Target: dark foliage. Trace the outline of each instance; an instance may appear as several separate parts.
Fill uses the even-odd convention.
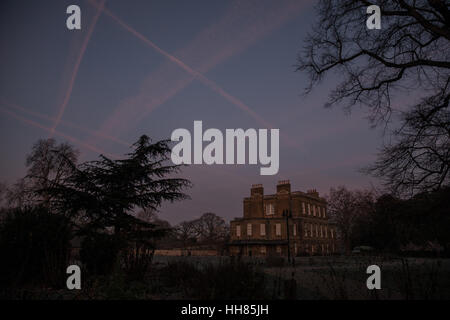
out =
[[[253,265],[241,262],[222,262],[218,264],[211,263],[202,265],[196,265],[182,261],[170,263],[162,271],[161,275],[168,286],[177,288],[183,291],[184,298],[195,299],[227,299],[231,300],[248,299],[256,300],[269,298],[266,289],[267,282],[263,273],[257,270]]]
[[[102,230],[111,226],[117,234],[124,232],[135,230],[137,225],[150,227],[150,224],[136,218],[132,215],[132,211],[137,208],[157,210],[163,201],[173,201],[187,199],[186,195],[180,191],[184,188],[190,186],[190,181],[183,179],[166,177],[178,172],[181,166],[166,165],[170,154],[169,141],[160,141],[153,144],[148,136],[143,136],[133,145],[134,151],[128,154],[126,159],[113,160],[101,155],[100,160],[84,163],[77,167],[72,175],[62,184],[49,189],[50,193],[58,198],[60,211],[69,213],[73,217],[81,215],[84,219],[84,227],[93,230]]]
[[[18,286],[35,285],[35,284],[60,287],[65,285],[65,271],[68,265],[70,250],[71,228],[70,221],[65,217],[49,213],[46,208],[38,207],[36,208],[13,209],[7,212],[5,217],[0,226],[0,255],[2,259],[0,266],[0,283],[2,287],[9,287],[13,288]]]
[[[134,214],[135,209],[151,210],[156,211],[164,201],[174,201],[188,198],[181,190],[190,186],[190,181],[170,176],[180,171],[180,166],[171,165],[166,163],[169,159],[170,152],[169,141],[164,140],[154,143],[146,136],[142,136],[133,146],[133,150],[125,159],[113,160],[101,155],[100,160],[87,162],[77,166],[68,160],[73,169],[73,173],[60,184],[54,184],[43,192],[51,194],[54,199],[59,212],[66,214],[76,221],[79,235],[86,236],[84,248],[84,259],[93,273],[102,273],[110,271],[105,265],[117,260],[117,255],[120,250],[126,250],[138,243],[140,247],[145,246],[151,248],[154,240],[164,235],[167,230],[160,228],[155,228],[155,224],[136,218]],[[95,252],[105,251],[96,257]]]
[[[408,200],[399,199],[389,195],[385,195],[378,198],[375,204],[375,209],[369,214],[360,216],[355,223],[355,230],[352,236],[352,243],[355,245],[369,245],[381,251],[390,252],[397,252],[404,251],[409,254],[436,254],[440,252],[433,252],[430,248],[426,249],[431,242],[443,247],[440,254],[450,256],[450,236],[448,231],[450,228],[450,188],[446,187],[438,191],[427,193],[421,193]],[[414,252],[405,249],[408,245],[416,246],[418,248],[425,248]]]
[[[120,250],[123,245],[117,238],[112,235],[103,233],[94,233],[85,237],[81,243],[80,258],[84,268],[87,272],[87,274],[92,276],[109,274],[116,266],[118,262],[117,257]]]

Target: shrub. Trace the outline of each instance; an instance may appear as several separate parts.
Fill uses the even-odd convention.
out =
[[[71,232],[70,221],[64,216],[50,213],[47,209],[40,207],[21,209],[12,209],[8,211],[0,226],[0,254],[2,258],[0,265],[0,284],[4,287],[16,287],[26,285],[45,285],[55,287],[65,286],[65,272],[69,261]]]
[[[154,252],[153,248],[145,244],[139,243],[134,243],[134,245],[131,245],[123,252],[121,261],[122,261],[123,268],[128,277],[129,280],[143,280],[148,271],[153,259]]]
[[[267,299],[268,295],[266,289],[266,279],[263,273],[258,270],[253,265],[239,262],[222,262],[218,264],[210,263],[196,265],[186,262],[180,261],[171,263],[162,270],[162,275],[167,285],[175,286],[185,296],[182,298],[195,299]]]
[[[81,244],[80,257],[83,266],[90,275],[107,275],[111,273],[116,264],[121,246],[121,242],[112,235],[104,233],[95,233],[89,235],[84,238]]]

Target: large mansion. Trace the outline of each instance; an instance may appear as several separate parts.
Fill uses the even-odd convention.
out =
[[[231,255],[265,256],[270,255],[288,255],[295,256],[303,254],[313,255],[318,254],[322,255],[335,253],[336,247],[336,235],[335,226],[328,222],[327,205],[325,199],[321,198],[316,190],[310,190],[305,193],[298,191],[291,192],[290,182],[287,180],[278,182],[276,194],[264,195],[263,185],[252,185],[250,197],[243,198],[243,218],[237,218],[231,221],[230,226],[231,237],[229,250]]]

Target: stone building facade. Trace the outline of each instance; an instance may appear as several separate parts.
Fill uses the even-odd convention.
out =
[[[278,182],[276,194],[264,195],[263,185],[252,185],[250,197],[243,198],[243,218],[236,218],[230,222],[230,242],[229,249],[231,255],[260,256],[287,256],[289,251],[290,256],[307,255],[322,255],[333,254],[336,250],[336,227],[330,223],[327,213],[327,204],[324,198],[319,197],[319,193],[315,190],[310,190],[305,193],[299,191],[291,192],[291,186],[288,180]]]

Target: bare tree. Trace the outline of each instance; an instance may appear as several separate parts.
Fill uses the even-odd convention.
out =
[[[26,205],[41,204],[49,206],[52,199],[50,194],[45,191],[56,185],[61,185],[65,179],[73,173],[74,167],[73,165],[76,164],[79,152],[67,143],[57,144],[54,139],[47,139],[45,140],[40,140],[33,145],[31,153],[26,158],[27,173],[25,177],[17,181],[12,187],[8,189],[7,196],[9,205],[14,206],[21,207]]]
[[[402,192],[407,191],[414,192],[437,188],[449,182],[449,166],[448,146],[450,137],[449,110],[450,87],[450,2],[443,0],[381,0],[377,1],[357,0],[320,0],[317,8],[319,19],[306,40],[305,50],[298,57],[298,70],[308,72],[310,83],[306,90],[307,94],[330,73],[334,71],[342,78],[341,82],[330,94],[327,106],[340,104],[349,110],[356,105],[368,106],[370,122],[374,125],[387,124],[395,110],[402,115],[403,125],[393,132],[393,139],[380,151],[380,160],[365,171],[384,178],[386,184],[396,191]],[[381,30],[370,30],[366,27],[367,7],[374,4],[381,7],[382,25]],[[400,94],[413,95],[418,102],[405,111],[403,106],[396,107],[393,102],[394,98]]]
[[[330,193],[327,200],[328,202],[328,211],[331,218],[336,224],[339,232],[339,235],[348,254],[351,250],[352,245],[351,242],[352,235],[357,221],[361,216],[370,214],[374,210],[375,196],[372,191],[360,190],[350,191],[344,186],[338,186],[340,187],[330,189]]]
[[[220,217],[213,213],[204,213],[198,220],[193,221],[194,227],[195,232],[198,239],[206,243],[214,243],[223,241],[228,236],[228,230],[227,225],[224,219]]]
[[[182,243],[184,248],[186,248],[188,243],[196,239],[196,232],[193,221],[183,221],[175,227],[175,232],[177,239],[181,241]]]

